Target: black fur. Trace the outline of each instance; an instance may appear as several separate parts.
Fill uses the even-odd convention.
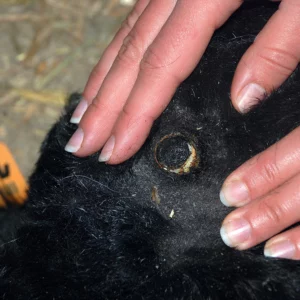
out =
[[[121,165],[113,166],[97,163],[97,154],[84,158],[78,158],[62,150],[76,128],[68,122],[79,96],[73,96],[65,114],[50,132],[41,149],[41,155],[30,181],[29,202],[17,218],[14,211],[6,213],[6,218],[22,219],[16,226],[1,224],[2,231],[0,249],[0,299],[204,299],[300,299],[300,262],[264,258],[262,245],[246,251],[239,252],[224,245],[219,234],[220,223],[231,210],[221,204],[218,194],[222,183],[228,174],[245,161],[277,141],[299,125],[300,115],[299,68],[280,89],[272,94],[267,101],[243,117],[232,108],[229,97],[230,84],[238,61],[276,8],[274,4],[246,4],[215,35],[201,62],[190,77],[181,85],[169,106],[155,125],[147,141],[137,155]],[[180,176],[160,169],[154,159],[154,147],[164,135],[178,133],[195,145],[201,163],[190,174]],[[174,217],[168,217],[174,209]]]

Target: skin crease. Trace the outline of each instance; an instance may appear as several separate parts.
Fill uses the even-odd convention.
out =
[[[161,1],[157,0],[139,0],[92,72],[83,93],[85,101],[84,106],[89,106],[78,124],[83,133],[79,140],[82,141],[74,155],[81,157],[91,154],[104,147],[100,159],[110,164],[118,164],[129,158],[137,152],[144,142],[154,121],[167,106],[178,85],[188,76],[201,58],[211,37],[216,29],[221,26],[243,2],[239,0],[214,0],[210,1],[178,0]],[[227,216],[223,223],[223,234],[229,245],[241,250],[251,247],[269,239],[265,247],[265,254],[269,256],[278,256],[294,259],[300,259],[300,227],[277,234],[284,229],[300,221],[300,159],[300,128],[297,128],[278,143],[246,162],[236,170],[225,180],[221,193],[221,200],[225,205],[239,207]],[[271,18],[239,63],[232,84],[231,97],[234,107],[241,113],[247,112],[247,106],[261,100],[273,90],[279,87],[296,68],[300,60],[300,0],[282,0],[278,10]],[[233,229],[232,220],[242,220],[242,224],[247,224],[246,240],[239,242],[235,234],[231,235]]]

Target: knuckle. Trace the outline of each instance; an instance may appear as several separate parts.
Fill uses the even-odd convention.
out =
[[[106,71],[102,68],[100,68],[96,65],[91,72],[91,73],[90,77],[93,78],[104,78],[106,75]]]
[[[137,32],[138,31],[133,31],[129,33],[129,34],[124,40],[119,52],[117,58],[118,61],[127,64],[125,65],[130,65],[135,64],[141,60],[143,51],[142,40],[140,36]]]
[[[277,179],[280,173],[280,172],[276,164],[277,163],[266,163],[268,164],[264,164],[262,168],[262,175],[264,179],[267,183],[269,183],[273,184]]]
[[[172,72],[172,68],[168,68],[179,58],[171,59],[166,55],[164,51],[159,51],[157,50],[153,47],[149,47],[145,53],[142,60],[140,64],[140,69],[145,73],[149,73],[151,77],[152,73],[153,75],[153,70],[156,70],[156,76],[160,76],[158,75],[161,74],[164,76],[167,71],[168,75],[168,80],[172,81],[177,85],[179,85],[185,78],[183,77],[181,72]]]
[[[100,102],[102,101],[98,100],[100,99],[96,97],[96,99],[95,97],[90,105],[89,109],[92,111],[96,112],[104,110],[104,112],[106,108],[107,110],[107,107]]]
[[[123,28],[127,30],[131,31],[135,24],[137,19],[139,18],[139,13],[135,10],[137,9],[133,9],[126,18],[123,22],[121,26]]]
[[[109,104],[102,101],[101,100],[100,98],[96,97],[92,102],[89,107],[89,110],[94,112],[98,114],[100,112],[105,112],[109,115],[107,116],[118,116],[120,112],[121,111],[117,109],[113,106]]]
[[[282,73],[282,74],[287,76],[291,74],[294,70],[298,64],[299,60],[294,54],[289,51],[284,50],[279,48],[271,47],[265,47],[263,50],[258,53],[258,57],[261,59],[271,67],[271,69],[275,69],[278,72]]]
[[[130,110],[129,110],[127,105],[125,105],[122,111],[122,118],[124,118],[130,120],[132,118],[132,114]]]
[[[160,69],[165,67],[165,61],[163,53],[160,52],[155,50],[153,47],[149,47],[145,53],[142,60],[141,65],[141,69]]]
[[[285,212],[281,205],[276,205],[274,202],[273,204],[270,200],[272,199],[266,199],[260,203],[260,207],[259,208],[267,219],[268,220],[272,222],[272,224],[279,224],[282,222]]]

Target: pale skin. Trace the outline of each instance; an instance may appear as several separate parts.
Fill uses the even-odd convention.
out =
[[[220,27],[241,4],[242,0],[164,0],[139,0],[92,72],[83,93],[83,99],[74,113],[71,122],[78,123],[78,129],[68,143],[66,150],[82,158],[102,149],[99,161],[111,164],[118,164],[126,160],[136,153],[144,142],[154,121],[167,106],[179,84],[190,74],[201,58],[215,30]],[[246,162],[231,174],[225,181],[220,194],[221,201],[228,206],[238,207],[226,217],[222,225],[221,234],[223,241],[229,246],[242,250],[247,249],[266,240],[265,255],[300,260],[300,226],[280,233],[286,228],[300,221],[300,128],[297,128],[278,143]],[[273,90],[279,87],[296,68],[300,60],[300,0],[282,0],[278,10],[270,19],[253,44],[243,56],[236,70],[231,89],[231,99],[234,106],[240,113],[246,113],[258,98],[261,102]]]

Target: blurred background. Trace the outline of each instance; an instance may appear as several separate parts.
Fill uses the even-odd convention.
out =
[[[28,177],[33,169],[37,159],[40,145],[51,126],[61,114],[64,103],[70,93],[83,90],[90,72],[99,59],[104,49],[109,43],[136,1],[134,0],[5,0],[0,0],[0,140],[7,144],[14,156],[24,176]]]

